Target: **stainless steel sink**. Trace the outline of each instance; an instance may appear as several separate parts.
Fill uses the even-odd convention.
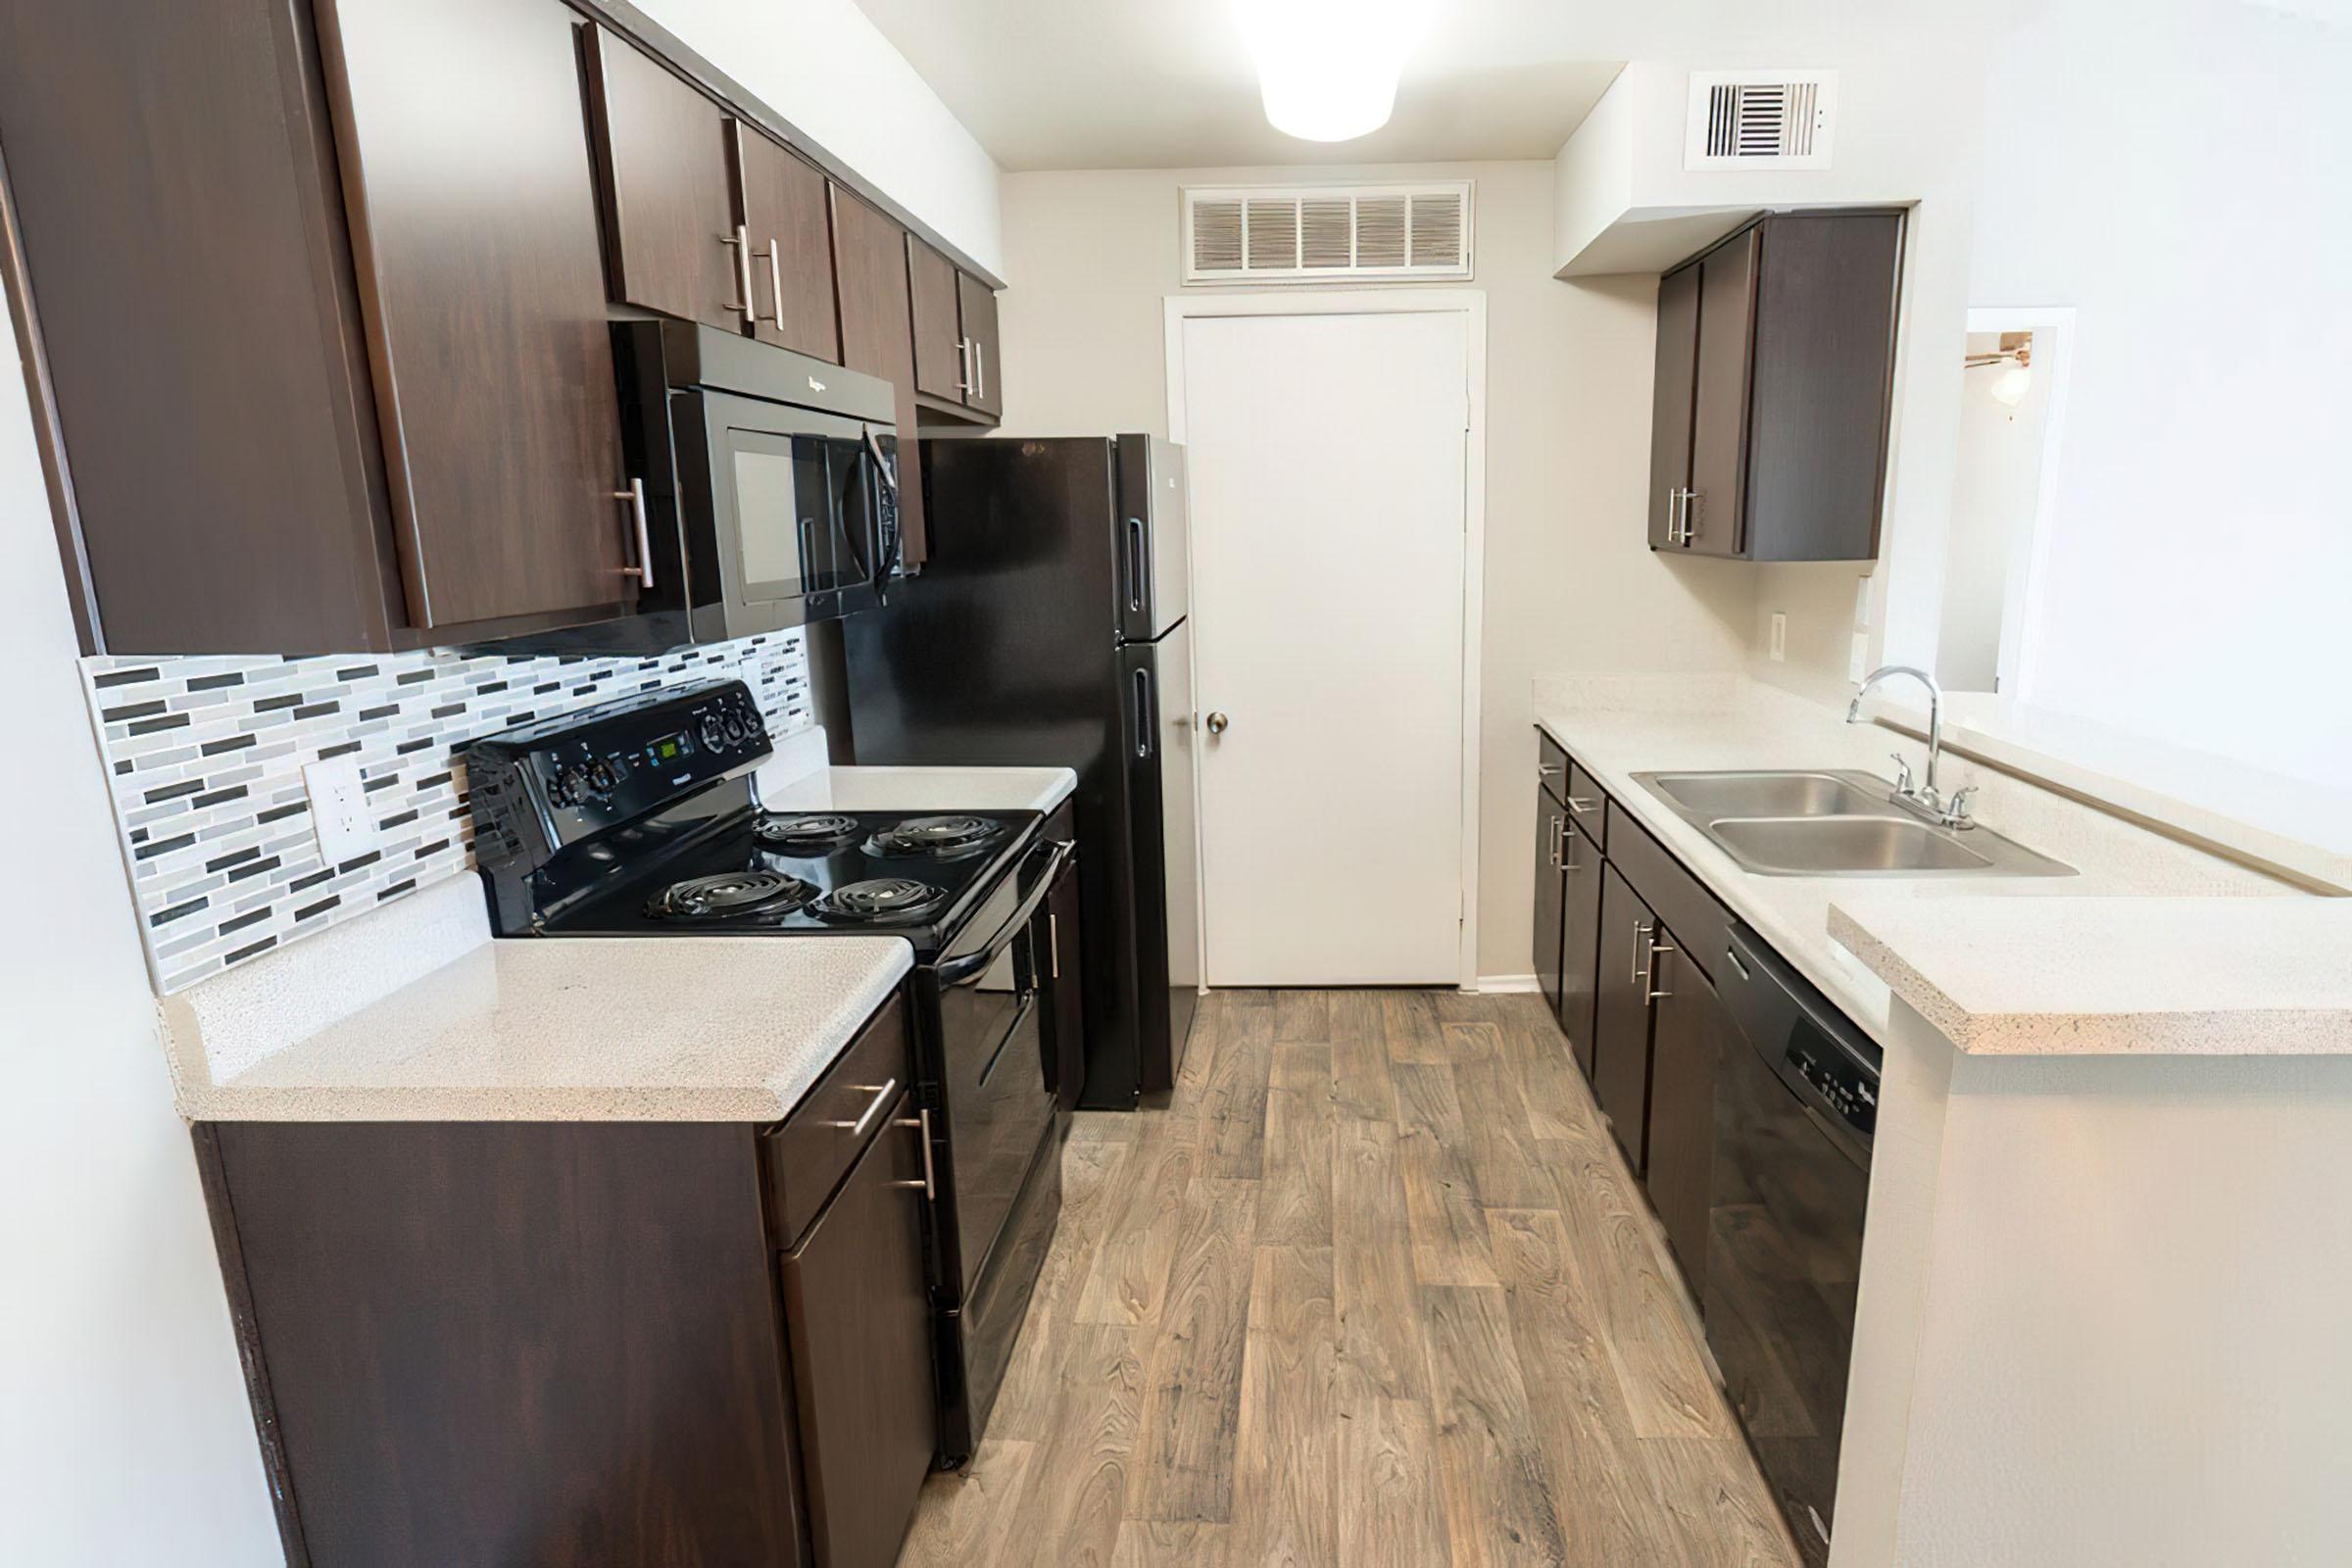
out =
[[[1926,819],[1891,799],[1892,785],[1864,771],[1815,770],[1636,773],[1635,779],[1708,837],[1745,870],[1759,875],[1819,877],[2063,876],[2076,874],[2073,867],[2031,851],[1983,826],[1957,830]]]
[[[1708,824],[1709,835],[1749,867],[1788,874],[1844,875],[1864,873],[1940,872],[1987,869],[1992,862],[1960,844],[1957,835],[1945,834],[1921,822],[1886,816],[1807,817],[1720,819]]]
[[[1901,814],[1889,800],[1885,785],[1870,792],[1831,772],[1695,772],[1642,775],[1651,789],[1672,804],[1699,817],[1793,817]]]

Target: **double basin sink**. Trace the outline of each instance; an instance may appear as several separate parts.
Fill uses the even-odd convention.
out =
[[[1641,772],[1633,777],[1751,873],[1780,876],[2063,876],[2076,874],[2073,867],[2037,854],[1980,825],[1958,830],[1935,823],[1894,801],[1890,784],[1866,772],[1847,770],[1795,771]]]

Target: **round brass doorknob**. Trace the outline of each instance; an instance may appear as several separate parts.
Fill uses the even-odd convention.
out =
[[[1210,711],[1205,720],[1205,726],[1212,735],[1221,735],[1227,728],[1230,722],[1228,716],[1223,711]]]

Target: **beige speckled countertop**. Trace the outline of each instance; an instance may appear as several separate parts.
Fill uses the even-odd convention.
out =
[[[182,1115],[191,1120],[612,1120],[771,1121],[787,1113],[911,969],[911,948],[897,938],[664,937],[492,940],[477,880],[468,875],[443,884],[160,1002]]]
[[[2058,898],[1997,906],[1974,900],[1943,908],[1917,902],[1832,907],[1829,933],[1887,982],[1893,992],[1963,1050],[1976,1054],[2352,1054],[2352,899]]]
[[[2197,926],[2193,910],[2251,900],[2278,906],[2237,917],[2304,932],[2324,948],[2324,930],[2352,936],[2331,900],[2312,899],[2290,885],[2008,775],[1947,755],[1942,785],[1979,784],[1977,815],[1987,826],[2077,868],[2078,876],[2054,878],[1933,877],[1883,879],[1762,877],[1748,873],[1630,775],[1671,769],[1861,767],[1890,778],[1888,753],[1900,750],[1917,765],[1925,748],[1885,727],[1844,724],[1841,713],[1738,676],[1546,678],[1536,683],[1535,717],[1619,804],[1748,924],[1871,1034],[1885,1039],[1892,976],[1944,976],[1946,963],[1973,966],[1978,933],[2014,925],[2088,950],[2114,927],[2114,956],[2079,993],[2086,1001],[2128,990],[2135,961],[2155,997],[2169,961],[2150,936],[2135,948],[2124,932],[2224,930],[2230,912],[2215,910],[2210,928]],[[2228,1052],[2223,1036],[2167,1028],[2127,1047],[2117,1034],[2057,1027],[2044,1015],[2039,1023],[1955,1036],[1966,1050]],[[1866,929],[1885,938],[1858,954],[1845,938]],[[2143,917],[2116,917],[2123,904],[2151,900]],[[1859,913],[1833,932],[1832,904]],[[1984,998],[1951,972],[1971,1008]],[[2029,1034],[2051,1042],[2037,1049],[2018,1043]]]
[[[816,768],[794,779],[763,768],[758,778],[760,805],[771,810],[1050,810],[1074,792],[1077,775],[1067,767],[914,767],[858,765]]]

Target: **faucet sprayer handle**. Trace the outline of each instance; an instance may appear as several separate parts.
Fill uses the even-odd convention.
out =
[[[1897,777],[1895,783],[1895,792],[1899,795],[1908,795],[1912,793],[1913,783],[1911,765],[1903,755],[1898,752],[1888,754],[1897,766]]]
[[[1950,798],[1946,811],[1947,818],[1955,825],[1969,825],[1974,797],[1979,793],[1979,786],[1969,785],[1958,790]]]

